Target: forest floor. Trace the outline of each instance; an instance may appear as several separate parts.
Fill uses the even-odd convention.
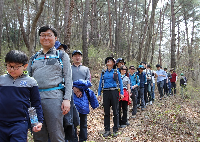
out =
[[[156,94],[156,99],[153,105],[148,105],[145,111],[138,110],[137,114],[135,119],[131,118],[128,120],[130,125],[124,128],[120,128],[118,132],[120,134],[116,137],[108,136],[110,137],[105,138],[101,135],[104,133],[104,112],[102,106],[94,110],[90,109],[90,114],[88,114],[88,141],[91,142],[97,141],[101,142],[105,141],[110,142],[114,141],[115,142],[127,142],[131,141],[144,142],[161,142],[159,141],[168,142],[180,141],[191,142],[200,142],[200,99],[199,95],[194,99],[182,99],[180,95],[177,94],[176,96],[165,97],[163,100],[159,100]],[[113,119],[112,113],[112,109],[110,118],[111,122],[111,133],[112,131],[113,124],[112,117]],[[28,142],[33,142],[32,137],[29,133]],[[129,116],[131,116],[131,111],[132,105],[130,105]]]
[[[98,109],[92,110],[88,116],[88,141],[113,141],[117,142],[124,141],[122,142],[131,141],[136,141],[147,142],[154,141],[152,142],[162,141],[166,142],[177,141],[186,141],[184,142],[200,141],[200,98],[195,100],[187,99],[182,99],[179,94],[175,96],[166,97],[162,100],[159,100],[157,95],[155,102],[151,105],[148,105],[145,111],[141,111],[140,108],[137,113],[137,117],[135,119],[131,118],[127,121],[131,124],[125,128],[120,128],[118,137],[111,137],[105,138],[101,135],[104,133],[104,116],[103,107],[99,107]],[[112,119],[113,117],[111,114],[110,118],[111,122],[111,129],[113,125]],[[129,116],[131,116],[131,109],[129,111]],[[130,108],[132,108],[131,104]]]

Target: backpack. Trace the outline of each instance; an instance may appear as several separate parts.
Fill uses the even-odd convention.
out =
[[[64,54],[65,53],[61,50],[56,50],[56,55],[47,56],[38,58],[37,57],[41,52],[42,51],[35,52],[37,53],[33,56],[31,64],[31,73],[32,71],[32,66],[36,60],[40,60],[45,59],[54,58],[58,59],[59,62],[62,67],[62,75],[63,73],[63,65],[62,58]],[[58,85],[58,87],[49,88],[45,89],[39,89],[39,92],[41,92],[55,90],[61,89],[62,91],[66,90],[64,88],[64,79],[63,77],[63,82]],[[31,74],[33,73],[29,74],[31,76],[33,75]]]

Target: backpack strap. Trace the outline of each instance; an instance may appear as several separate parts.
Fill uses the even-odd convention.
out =
[[[61,89],[64,89],[64,83],[63,68],[63,63],[62,59],[64,54],[64,52],[59,50],[56,50],[56,56],[54,55],[42,57],[37,58],[37,56],[42,52],[40,51],[38,52],[33,56],[31,64],[31,70],[32,72],[32,67],[33,63],[37,60],[47,59],[52,58],[57,58],[59,62],[62,67],[62,70],[63,82],[58,85],[58,87],[49,88],[45,89],[39,89],[39,92],[49,91]]]

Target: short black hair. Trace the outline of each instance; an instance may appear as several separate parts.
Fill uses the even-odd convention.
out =
[[[128,69],[134,68],[136,68],[132,65],[128,67],[130,68]]]
[[[39,37],[41,33],[42,32],[46,32],[47,30],[51,30],[54,34],[55,37],[57,37],[57,32],[55,28],[51,25],[44,25],[46,26],[42,26],[39,30]]]
[[[146,66],[147,63],[143,61],[140,63],[140,65],[145,64]]]
[[[164,70],[167,70],[167,68],[164,68]]]
[[[11,51],[7,53],[5,59],[5,63],[19,63],[24,65],[28,63],[28,57],[24,52],[17,50],[11,50]]]

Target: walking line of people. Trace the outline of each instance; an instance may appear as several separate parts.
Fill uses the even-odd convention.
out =
[[[165,67],[162,71],[162,68],[159,64],[156,65],[157,71],[152,70],[152,67],[144,62],[141,62],[137,68],[132,65],[127,67],[123,58],[119,58],[115,61],[114,57],[107,57],[105,60],[106,70],[102,70],[98,90],[98,99],[93,91],[89,88],[92,87],[90,71],[88,67],[82,65],[82,53],[79,49],[72,52],[72,58],[73,64],[71,65],[69,56],[65,51],[68,47],[57,40],[57,31],[50,24],[39,28],[39,35],[40,43],[43,48],[31,57],[29,61],[25,53],[15,50],[8,52],[5,58],[5,65],[7,70],[7,74],[0,76],[0,142],[12,142],[16,141],[21,142],[26,142],[28,129],[30,128],[35,142],[82,142],[87,140],[87,114],[89,114],[89,103],[93,109],[99,107],[99,102],[102,98],[101,94],[103,94],[104,120],[104,126],[105,132],[102,137],[107,137],[111,135],[110,126],[110,108],[112,105],[113,115],[113,137],[118,136],[118,129],[129,125],[128,118],[136,118],[138,110],[144,111],[147,105],[152,105],[155,100],[155,77],[157,81],[158,90],[160,95],[159,99],[163,99],[164,95],[176,95],[176,89],[177,75],[172,68],[169,73]],[[37,115],[37,124],[31,125],[28,108],[35,107]],[[182,73],[180,83],[182,90],[185,90],[187,80]],[[129,104],[132,103],[132,116],[129,117]],[[80,125],[79,138],[77,132],[77,126]]]

